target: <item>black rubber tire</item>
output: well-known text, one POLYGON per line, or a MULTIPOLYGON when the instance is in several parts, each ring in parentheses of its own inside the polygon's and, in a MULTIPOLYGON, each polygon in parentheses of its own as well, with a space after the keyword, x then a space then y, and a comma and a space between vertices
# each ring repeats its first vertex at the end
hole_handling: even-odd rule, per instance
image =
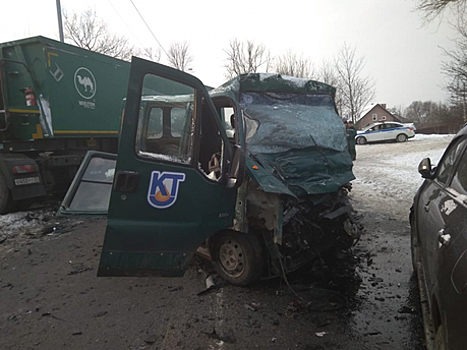
POLYGON ((435 335, 434 344, 434 350, 445 350, 447 349, 445 341, 445 332, 444 327, 441 323, 438 328, 435 335))
POLYGON ((358 137, 357 136, 356 143, 359 145, 365 145, 367 142, 366 138, 362 136, 358 137))
POLYGON ((403 134, 399 134, 398 136, 397 134, 396 141, 399 142, 406 142, 408 138, 407 135, 403 134))
POLYGON ((263 272, 264 261, 263 256, 263 248, 257 236, 252 233, 244 233, 233 231, 224 231, 217 234, 209 239, 209 245, 213 266, 217 273, 225 280, 233 285, 242 286, 247 286, 259 280, 263 272))
POLYGON ((12 201, 10 191, 7 185, 6 179, 5 178, 1 172, 0 173, 0 214, 4 214, 8 213, 11 209, 12 205, 12 201))

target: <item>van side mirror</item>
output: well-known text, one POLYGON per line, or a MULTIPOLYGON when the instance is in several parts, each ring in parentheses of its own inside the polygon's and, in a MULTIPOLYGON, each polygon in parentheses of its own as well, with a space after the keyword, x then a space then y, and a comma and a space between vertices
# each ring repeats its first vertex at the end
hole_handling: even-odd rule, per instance
POLYGON ((433 174, 431 165, 431 161, 430 158, 424 158, 420 163, 418 167, 418 171, 422 177, 423 178, 427 179, 431 179, 433 178, 433 174))
POLYGON ((229 170, 227 174, 227 182, 226 184, 227 188, 236 188, 240 187, 244 179, 245 171, 245 154, 243 150, 239 145, 235 145, 234 148, 232 159, 229 170))

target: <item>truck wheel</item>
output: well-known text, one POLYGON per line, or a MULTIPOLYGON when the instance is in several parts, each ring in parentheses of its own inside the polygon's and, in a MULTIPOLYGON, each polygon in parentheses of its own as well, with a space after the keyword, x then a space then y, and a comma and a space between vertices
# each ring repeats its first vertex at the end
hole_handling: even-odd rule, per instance
POLYGON ((253 283, 261 277, 263 270, 263 249, 257 236, 252 233, 248 234, 234 231, 225 231, 216 235, 209 239, 209 245, 213 266, 217 273, 225 280, 234 285, 245 286, 253 283))
POLYGON ((5 178, 1 172, 0 174, 0 214, 4 214, 8 213, 11 209, 12 205, 12 202, 10 192, 5 178))

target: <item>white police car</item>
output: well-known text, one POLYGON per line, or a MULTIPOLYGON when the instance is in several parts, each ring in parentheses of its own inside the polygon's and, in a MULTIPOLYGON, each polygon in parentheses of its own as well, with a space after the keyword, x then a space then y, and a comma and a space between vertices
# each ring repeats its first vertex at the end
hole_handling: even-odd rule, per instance
POLYGON ((356 139, 356 144, 362 145, 371 142, 394 141, 400 142, 404 142, 411 138, 415 136, 415 128, 413 124, 404 124, 396 122, 379 122, 370 125, 362 130, 357 132, 356 139))

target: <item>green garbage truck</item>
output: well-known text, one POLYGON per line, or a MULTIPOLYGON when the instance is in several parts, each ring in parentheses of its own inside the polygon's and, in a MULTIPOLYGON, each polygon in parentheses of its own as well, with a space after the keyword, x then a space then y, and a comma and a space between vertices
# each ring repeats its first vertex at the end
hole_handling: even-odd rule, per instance
POLYGON ((127 92, 130 63, 39 36, 0 44, 0 213, 6 213, 19 204, 25 204, 36 198, 56 193, 65 193, 84 156, 88 150, 95 150, 116 153, 123 100, 127 92))

